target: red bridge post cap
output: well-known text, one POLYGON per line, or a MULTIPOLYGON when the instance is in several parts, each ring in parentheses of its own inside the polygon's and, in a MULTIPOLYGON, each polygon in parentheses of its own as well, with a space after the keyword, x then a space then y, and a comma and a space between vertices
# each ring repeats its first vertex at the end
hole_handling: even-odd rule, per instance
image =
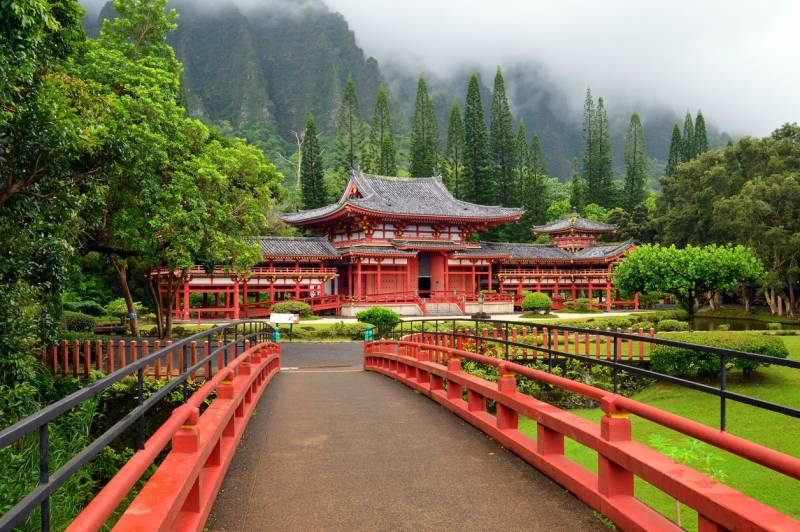
POLYGON ((608 416, 614 418, 623 418, 623 419, 628 417, 628 412, 620 408, 616 403, 616 397, 612 394, 610 394, 601 398, 600 403, 601 410, 608 416))

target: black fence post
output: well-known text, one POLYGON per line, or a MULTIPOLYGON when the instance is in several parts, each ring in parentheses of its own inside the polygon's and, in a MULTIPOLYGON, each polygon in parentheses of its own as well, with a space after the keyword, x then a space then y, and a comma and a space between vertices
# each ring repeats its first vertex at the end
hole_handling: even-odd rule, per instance
POLYGON ((548 372, 552 373, 553 366, 554 348, 553 337, 553 333, 555 329, 553 326, 548 329, 548 340, 547 344, 548 358, 548 372))
POLYGON ((509 360, 509 343, 510 339, 509 334, 509 324, 507 321, 505 324, 505 360, 509 360))
POLYGON ((726 431, 726 407, 727 373, 726 361, 724 355, 720 355, 720 389, 721 393, 720 398, 720 431, 726 431))
MULTIPOLYGON (((138 450, 144 449, 145 443, 145 433, 144 412, 139 416, 138 423, 138 436, 137 440, 138 450)), ((143 392, 144 368, 140 367, 137 372, 137 403, 140 408, 143 404, 143 392)))
POLYGON ((613 368, 612 366, 613 374, 613 391, 616 395, 618 392, 618 351, 619 343, 618 338, 612 333, 611 339, 614 341, 613 356, 613 368))
MULTIPOLYGON (((39 484, 41 485, 49 483, 49 434, 48 423, 45 423, 39 427, 39 484)), ((50 497, 48 494, 40 504, 40 525, 43 532, 50 532, 50 497)))

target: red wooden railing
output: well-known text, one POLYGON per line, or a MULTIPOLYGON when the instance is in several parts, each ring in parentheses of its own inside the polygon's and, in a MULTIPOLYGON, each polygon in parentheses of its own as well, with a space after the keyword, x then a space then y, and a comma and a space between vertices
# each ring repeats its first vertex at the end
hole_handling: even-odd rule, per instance
POLYGON ((632 414, 707 443, 795 479, 800 479, 800 459, 607 391, 513 363, 455 348, 457 339, 449 336, 431 336, 424 342, 387 340, 364 343, 364 369, 385 374, 430 397, 483 431, 570 491, 592 508, 606 516, 625 530, 681 530, 678 526, 637 499, 634 492, 634 476, 638 477, 698 512, 698 530, 800 530, 800 522, 632 439, 630 418, 632 414), (536 380, 598 401, 605 415, 598 424, 516 391, 516 375, 536 380), (597 475, 565 456, 565 437, 598 452, 598 471, 597 475), (498 367, 500 375, 497 384, 462 372, 461 359, 472 360, 498 367), (537 438, 532 438, 519 430, 518 420, 521 415, 537 422, 537 438), (487 411, 487 400, 496 401, 496 416, 487 411))
POLYGON ((245 350, 209 380, 181 406, 174 410, 170 418, 147 440, 144 449, 137 451, 79 515, 67 530, 74 532, 100 529, 128 495, 135 485, 164 449, 171 445, 170 451, 119 519, 113 530, 121 531, 164 530, 202 530, 236 449, 258 401, 271 379, 280 369, 280 344, 261 343, 251 347, 245 341, 245 350), (201 415, 198 408, 214 393, 215 397, 201 415))

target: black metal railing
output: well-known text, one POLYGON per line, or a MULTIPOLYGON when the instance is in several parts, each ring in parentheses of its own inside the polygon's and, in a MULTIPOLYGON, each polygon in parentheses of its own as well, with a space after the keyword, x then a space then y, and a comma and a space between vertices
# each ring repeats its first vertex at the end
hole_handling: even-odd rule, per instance
POLYGON ((217 355, 223 353, 223 367, 228 364, 231 350, 240 354, 247 339, 254 343, 270 341, 272 337, 272 327, 264 321, 240 320, 216 327, 187 337, 150 354, 84 387, 14 424, 0 431, 0 449, 6 448, 32 432, 39 431, 39 483, 33 490, 0 518, 0 531, 10 530, 26 518, 38 506, 41 510, 41 530, 50 531, 50 495, 114 440, 135 424, 138 426, 137 443, 139 450, 145 447, 145 414, 166 396, 181 386, 184 400, 188 399, 189 389, 186 382, 205 366, 208 380, 212 375, 217 355), (137 404, 125 416, 54 472, 50 472, 48 424, 58 417, 101 393, 115 383, 135 374, 137 378, 137 404), (162 387, 145 400, 143 390, 146 368, 165 356, 182 356, 184 371, 170 380, 162 387), (209 337, 221 338, 214 350, 190 367, 189 350, 192 343, 209 337))
POLYGON ((727 401, 731 400, 765 410, 800 419, 800 409, 728 390, 728 364, 735 359, 743 359, 766 364, 800 369, 800 361, 740 351, 721 347, 696 344, 645 335, 619 331, 573 327, 549 323, 518 322, 503 320, 463 320, 454 319, 442 320, 433 318, 403 321, 391 331, 382 331, 379 336, 388 339, 399 339, 412 333, 422 333, 451 338, 451 345, 456 345, 456 339, 473 340, 476 346, 493 344, 503 346, 503 358, 517 362, 532 362, 539 360, 512 356, 512 348, 528 349, 542 354, 547 364, 547 370, 551 372, 556 365, 569 359, 612 368, 613 392, 618 393, 620 371, 669 383, 700 392, 718 396, 720 400, 719 428, 726 431, 727 401), (719 387, 654 371, 630 360, 624 360, 621 356, 620 347, 622 341, 639 341, 655 346, 673 347, 719 356, 719 387), (609 358, 594 357, 552 348, 556 343, 553 336, 559 332, 597 336, 613 343, 613 356, 609 358), (514 328, 535 328, 548 336, 547 341, 540 345, 510 339, 514 328), (500 328, 498 336, 485 336, 478 334, 482 324, 493 329, 500 328), (476 334, 459 333, 459 325, 463 332, 468 326, 476 334))

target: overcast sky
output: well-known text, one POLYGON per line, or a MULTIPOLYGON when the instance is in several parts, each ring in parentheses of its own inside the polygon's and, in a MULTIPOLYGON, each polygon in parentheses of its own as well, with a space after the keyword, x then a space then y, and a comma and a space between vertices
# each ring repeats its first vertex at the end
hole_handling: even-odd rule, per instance
POLYGON ((559 0, 324 0, 331 8, 344 14, 365 52, 384 62, 391 60, 440 72, 465 66, 477 66, 485 70, 529 59, 543 64, 577 107, 582 105, 585 88, 589 84, 596 95, 605 95, 609 101, 622 99, 666 105, 679 111, 702 109, 706 117, 730 133, 764 135, 787 121, 800 122, 800 0, 741 1, 737 0, 675 0, 656 2, 641 0, 559 0))

